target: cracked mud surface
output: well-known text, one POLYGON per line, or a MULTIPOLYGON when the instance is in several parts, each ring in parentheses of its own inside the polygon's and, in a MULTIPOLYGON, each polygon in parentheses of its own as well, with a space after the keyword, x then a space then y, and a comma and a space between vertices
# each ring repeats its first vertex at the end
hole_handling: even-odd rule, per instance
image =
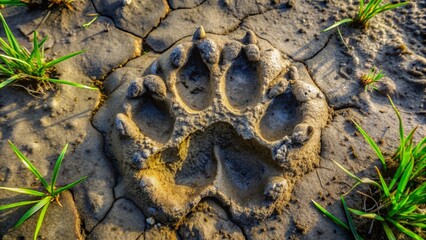
MULTIPOLYGON (((62 86, 40 98, 33 98, 20 88, 0 89, 0 185, 11 187, 38 187, 37 182, 12 153, 6 141, 12 140, 41 171, 43 175, 50 175, 53 163, 65 143, 71 143, 58 180, 60 185, 70 182, 81 176, 90 176, 85 182, 62 196, 64 208, 54 206, 48 213, 39 237, 54 240, 60 231, 64 239, 86 238, 91 239, 351 239, 347 235, 318 213, 309 200, 314 199, 340 216, 339 195, 350 189, 351 181, 330 160, 336 161, 362 176, 372 174, 376 158, 349 120, 356 120, 378 141, 386 154, 391 154, 397 145, 396 119, 385 95, 391 95, 401 112, 407 130, 419 125, 416 138, 424 137, 426 130, 426 109, 424 31, 425 3, 413 0, 409 5, 373 19, 367 32, 343 27, 342 32, 351 49, 346 49, 336 34, 319 32, 336 20, 353 15, 357 8, 356 1, 232 1, 202 0, 167 1, 133 0, 130 5, 122 5, 120 1, 73 1, 74 11, 54 10, 39 29, 40 35, 49 36, 46 53, 51 56, 58 56, 86 48, 86 53, 56 66, 61 78, 87 84, 96 80, 103 83, 102 93, 62 86), (366 94, 358 79, 373 66, 383 70, 387 77, 378 84, 379 91, 366 94), (86 14, 97 13, 101 15, 87 30, 80 27, 92 19, 86 14), (306 88, 320 94, 321 98, 303 97, 306 88), (193 37, 194 31, 202 25, 206 33, 205 37, 199 32, 193 37), (285 181, 287 188, 276 187, 285 181), (287 156, 284 161, 276 156, 287 156)), ((18 38, 30 49, 30 39, 26 35, 38 26, 47 12, 15 7, 0 10, 18 38)), ((18 229, 10 229, 26 209, 0 212, 0 235, 4 239, 31 238, 36 223, 34 218, 18 229)), ((23 199, 21 195, 1 192, 0 205, 23 199)), ((359 204, 359 199, 349 198, 348 204, 359 204)))

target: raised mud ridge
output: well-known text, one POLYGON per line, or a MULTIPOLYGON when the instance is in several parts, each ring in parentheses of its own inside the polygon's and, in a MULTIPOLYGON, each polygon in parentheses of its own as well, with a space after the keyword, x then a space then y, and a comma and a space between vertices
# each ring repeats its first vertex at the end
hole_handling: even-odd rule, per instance
POLYGON ((145 72, 143 76, 132 79, 117 102, 124 102, 122 109, 115 116, 113 127, 107 134, 108 150, 115 158, 130 197, 149 216, 162 223, 175 224, 186 215, 204 198, 216 198, 229 210, 234 221, 245 222, 264 218, 288 201, 295 181, 318 164, 319 158, 321 130, 328 118, 328 109, 324 96, 312 82, 303 66, 292 62, 268 44, 259 42, 250 30, 240 42, 217 36, 208 37, 201 26, 194 34, 192 41, 178 44, 160 56, 145 72))

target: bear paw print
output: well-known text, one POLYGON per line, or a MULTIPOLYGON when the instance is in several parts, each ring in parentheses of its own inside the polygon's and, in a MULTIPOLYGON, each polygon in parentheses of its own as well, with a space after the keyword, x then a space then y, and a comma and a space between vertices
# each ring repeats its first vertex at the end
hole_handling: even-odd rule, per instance
POLYGON ((126 184, 126 188, 134 202, 141 207, 148 216, 166 223, 176 223, 185 216, 204 198, 216 198, 231 214, 235 221, 245 222, 266 217, 288 200, 295 181, 318 164, 319 158, 321 128, 325 126, 328 115, 328 109, 324 96, 313 83, 303 66, 288 59, 267 43, 258 40, 255 34, 249 30, 242 40, 233 40, 223 36, 207 36, 201 26, 196 30, 191 41, 178 44, 163 54, 150 65, 143 76, 133 79, 124 94, 120 95, 124 102, 122 109, 115 116, 114 126, 107 135, 109 150, 116 161, 126 184))

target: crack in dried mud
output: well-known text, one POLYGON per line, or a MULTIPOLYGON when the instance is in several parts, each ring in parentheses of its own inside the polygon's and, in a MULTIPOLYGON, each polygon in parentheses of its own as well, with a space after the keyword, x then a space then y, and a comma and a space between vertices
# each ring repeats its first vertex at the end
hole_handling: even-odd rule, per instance
MULTIPOLYGON (((239 224, 232 220, 232 215, 230 209, 222 204, 218 199, 214 198, 207 198, 210 200, 215 203, 219 206, 224 210, 228 217, 227 221, 228 220, 229 221, 239 228, 245 239, 249 239, 247 235, 244 230, 239 224)), ((218 216, 217 214, 218 218, 219 218, 226 221, 226 219, 220 218, 219 214, 218 216)))
MULTIPOLYGON (((231 13, 233 17, 239 21, 239 24, 234 28, 228 31, 230 32, 223 34, 216 34, 218 35, 222 35, 224 36, 234 32, 238 30, 238 29, 242 29, 245 28, 251 30, 249 27, 243 26, 241 25, 250 17, 259 16, 267 13, 271 11, 277 10, 279 8, 274 8, 260 13, 250 14, 241 19, 241 20, 232 13, 232 12, 228 9, 231 13)), ((268 40, 261 38, 255 33, 256 36, 263 40, 265 40, 269 43, 270 43, 268 40)), ((274 47, 275 47, 272 43, 271 45, 274 47)))
POLYGON ((144 231, 144 232, 138 235, 138 238, 137 236, 135 240, 137 240, 141 239, 141 236, 143 236, 146 229, 146 225, 144 231))
POLYGON ((356 110, 364 112, 361 107, 354 105, 356 104, 351 103, 348 103, 341 105, 337 107, 333 107, 334 112, 341 111, 341 110, 356 109, 356 110))
POLYGON ((228 6, 226 6, 228 10, 234 18, 235 18, 241 21, 242 22, 243 22, 248 18, 250 17, 262 15, 267 13, 271 11, 279 9, 278 6, 276 9, 275 7, 271 9, 267 10, 263 12, 260 12, 249 14, 243 17, 241 20, 233 13, 232 12, 228 6))
MULTIPOLYGON (((104 17, 109 19, 114 23, 114 27, 120 31, 127 33, 137 38, 139 38, 143 39, 144 38, 140 36, 124 29, 118 27, 115 22, 113 18, 109 16, 101 14, 98 10, 96 6, 93 1, 94 0, 90 0, 90 2, 95 10, 95 11, 99 16, 104 17)), ((160 22, 161 24, 161 19, 160 22)))
MULTIPOLYGON (((88 235, 94 231, 98 225, 102 223, 106 218, 112 209, 114 205, 118 200, 123 199, 121 198, 128 200, 124 197, 122 197, 115 199, 115 195, 114 197, 114 200, 108 210, 103 217, 99 220, 98 221, 93 227, 89 232, 88 230, 88 235)), ((87 229, 86 230, 87 232, 87 229)))
POLYGON ((320 53, 327 47, 334 35, 335 34, 330 34, 328 37, 327 41, 326 42, 323 47, 322 46, 320 50, 319 50, 310 57, 302 60, 304 64, 306 63, 304 62, 314 58, 315 57, 320 53))
POLYGON ((146 37, 140 37, 144 40, 143 41, 144 46, 145 44, 150 47, 150 50, 152 50, 152 47, 145 43, 147 41, 145 41, 148 36, 161 25, 162 22, 167 19, 167 18, 170 14, 172 11, 176 11, 177 10, 172 10, 169 3, 167 2, 169 1, 166 1, 169 10, 168 10, 163 18, 160 18, 160 19, 157 25, 152 27, 152 29, 144 36, 146 37))
MULTIPOLYGON (((230 29, 225 33, 219 33, 205 32, 216 35, 225 36, 230 34, 240 29, 246 28, 249 29, 248 27, 242 26, 242 25, 246 19, 250 17, 262 15, 267 13, 278 9, 278 7, 270 9, 266 11, 252 14, 249 14, 240 20, 228 7, 226 7, 229 12, 232 16, 234 18, 239 22, 234 28, 230 29)), ((206 0, 201 3, 195 7, 191 8, 181 8, 172 10, 167 13, 165 17, 161 20, 159 24, 152 29, 146 36, 146 37, 142 39, 145 40, 154 30, 158 28, 162 21, 164 21, 171 12, 181 10, 194 9, 199 7, 208 1, 206 0)), ((162 51, 158 51, 158 52, 153 50, 153 52, 158 53, 163 53, 173 47, 173 45, 185 38, 192 36, 192 34, 188 34, 178 39, 172 44, 169 47, 162 51)), ((152 50, 152 48, 149 44, 145 44, 148 45, 152 50)))

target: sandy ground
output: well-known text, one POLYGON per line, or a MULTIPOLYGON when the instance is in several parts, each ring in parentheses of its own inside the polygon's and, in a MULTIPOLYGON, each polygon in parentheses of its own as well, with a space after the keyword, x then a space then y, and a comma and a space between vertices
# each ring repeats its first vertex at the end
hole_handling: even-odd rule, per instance
MULTIPOLYGON (((346 49, 334 30, 326 33, 319 32, 339 19, 354 15, 358 7, 357 1, 263 0, 168 0, 133 0, 128 6, 113 0, 73 1, 74 11, 53 9, 46 20, 39 28, 40 35, 50 37, 46 44, 46 53, 51 56, 59 56, 82 49, 87 50, 84 54, 57 65, 60 78, 90 85, 96 82, 102 91, 83 90, 67 86, 59 86, 42 96, 34 97, 21 88, 8 87, 0 90, 0 186, 40 188, 38 182, 14 155, 8 144, 8 140, 13 141, 45 176, 49 176, 59 152, 66 143, 70 144, 58 181, 58 185, 66 184, 82 176, 88 176, 87 180, 61 196, 62 207, 52 203, 40 233, 41 239, 330 239, 350 239, 350 237, 318 212, 311 203, 312 198, 338 216, 343 216, 338 196, 349 190, 353 182, 331 160, 335 161, 361 176, 372 176, 378 162, 373 152, 356 130, 351 120, 358 122, 380 145, 386 155, 391 155, 398 145, 397 120, 386 96, 390 95, 400 111, 407 130, 418 126, 416 140, 426 135, 426 60, 425 56, 426 2, 418 0, 394 11, 385 13, 373 19, 368 29, 364 30, 341 27, 344 39, 351 48, 346 49), (215 39, 220 49, 221 42, 240 41, 246 45, 244 37, 247 31, 252 31, 258 42, 261 58, 267 55, 267 49, 276 49, 289 65, 283 68, 285 72, 292 66, 298 69, 298 76, 291 75, 289 79, 304 79, 319 91, 327 105, 327 111, 317 115, 327 120, 324 125, 311 123, 318 138, 304 161, 309 167, 296 166, 294 182, 284 168, 282 174, 291 186, 290 192, 282 191, 273 203, 274 212, 242 222, 235 205, 254 202, 262 192, 253 191, 253 196, 241 199, 242 188, 232 184, 216 188, 226 193, 225 197, 214 191, 191 198, 170 195, 161 200, 158 188, 146 201, 147 194, 135 192, 134 182, 143 167, 132 168, 125 165, 128 143, 114 140, 117 129, 116 114, 124 111, 121 102, 126 101, 126 93, 131 81, 155 73, 164 78, 170 72, 162 73, 155 67, 157 59, 165 59, 178 45, 190 42, 195 30, 202 25, 208 38, 215 39), (359 80, 362 73, 367 73, 372 66, 382 70, 387 75, 378 85, 379 91, 365 92, 359 80), (167 213, 172 219, 162 217, 168 202, 181 199, 181 211, 167 213), (87 14, 100 14, 99 18, 86 30, 81 26, 93 19, 87 14)), ((48 13, 47 10, 14 7, 1 10, 13 32, 24 45, 31 48, 30 34, 48 13)), ((12 228, 14 224, 27 209, 23 208, 0 212, 0 236, 4 239, 32 238, 36 222, 35 216, 17 229, 12 228)), ((252 156, 260 152, 251 153, 250 137, 240 135, 242 130, 201 124, 198 130, 234 136, 243 155, 252 156)), ((231 101, 231 105, 248 106, 278 102, 278 109, 286 109, 275 96, 268 100, 253 97, 253 104, 241 103, 252 99, 248 95, 231 101)), ((155 153, 166 148, 159 129, 165 129, 171 117, 165 116, 165 123, 144 133, 161 143, 155 153)), ((1 191, 0 205, 23 199, 23 196, 1 191)), ((261 166, 248 160, 244 170, 236 170, 237 173, 251 173, 261 166)), ((359 206, 363 200, 350 193, 347 198, 349 206, 359 206)), ((362 230, 367 239, 384 237, 376 224, 375 235, 368 235, 365 225, 362 230)), ((204 100, 184 99, 195 108, 204 109, 204 100)), ((203 169, 204 162, 189 162, 192 170, 203 169)), ((189 67, 202 68, 199 61, 189 61, 189 67)), ((194 172, 195 179, 186 178, 181 181, 198 181, 201 172, 194 172)), ((173 170, 156 166, 159 175, 173 170)), ((295 101, 281 100, 285 104, 301 104, 299 99, 295 101)), ((269 139, 283 138, 272 130, 269 139)), ((242 65, 236 64, 235 72, 247 70, 242 65)), ((264 83, 263 75, 258 75, 254 82, 264 83)), ((254 174, 246 182, 256 182, 258 175, 254 174)), ((213 61, 208 67, 221 65, 218 59, 213 61)), ((149 125, 144 116, 136 118, 149 125)), ((172 191, 173 185, 160 191, 172 191)), ((209 136, 199 134, 202 141, 209 136)), ((303 146, 312 146, 309 139, 303 146)), ((284 120, 293 116, 289 112, 284 120)), ((187 184, 192 192, 194 185, 187 184)), ((260 149, 268 145, 266 140, 260 149)), ((198 134, 190 135, 197 140, 198 134)))

